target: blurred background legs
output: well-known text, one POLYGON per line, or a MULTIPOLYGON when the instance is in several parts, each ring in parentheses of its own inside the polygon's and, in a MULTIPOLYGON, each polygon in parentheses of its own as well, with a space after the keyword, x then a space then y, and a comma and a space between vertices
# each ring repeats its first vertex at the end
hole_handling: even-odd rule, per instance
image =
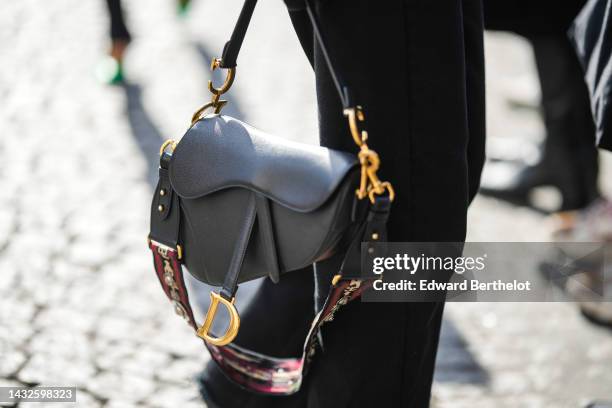
MULTIPOLYGON (((518 151, 512 152, 502 149, 489 155, 480 190, 482 194, 502 199, 520 205, 537 207, 532 194, 538 187, 554 187, 560 196, 558 206, 545 209, 554 213, 550 224, 551 239, 565 241, 611 242, 612 238, 612 205, 601 197, 599 189, 599 153, 595 145, 595 129, 584 73, 567 36, 567 31, 574 17, 584 4, 585 0, 571 0, 558 5, 547 0, 533 1, 529 3, 522 1, 485 1, 485 24, 488 29, 510 31, 522 36, 528 40, 532 48, 540 86, 540 106, 531 107, 541 112, 545 129, 544 141, 534 148, 514 145, 518 151)), ((586 278, 580 286, 570 281, 565 289, 570 296, 579 303, 580 310, 589 321, 612 328, 612 305, 590 302, 585 293, 591 290, 600 291, 604 287, 595 287, 597 280, 586 278)), ((514 101, 515 106, 529 107, 529 103, 514 101)), ((608 290, 612 290, 612 282, 603 282, 603 286, 609 286, 608 290)))
MULTIPOLYGON (((484 172, 480 190, 482 194, 502 199, 515 204, 538 207, 533 201, 533 190, 543 186, 555 188, 560 196, 557 208, 546 208, 555 213, 549 224, 552 240, 573 241, 608 242, 612 240, 612 205, 601 197, 599 189, 599 152, 595 145, 595 129, 588 92, 582 69, 567 35, 567 30, 586 0, 572 0, 559 4, 546 0, 528 2, 522 1, 485 1, 485 26, 491 30, 511 31, 526 38, 532 47, 540 86, 540 108, 534 107, 541 112, 545 129, 544 141, 536 149, 517 145, 517 152, 501 151, 500 155, 490 154, 484 172)), ((584 287, 565 287, 568 294, 580 304, 580 310, 590 321, 607 326, 612 326, 612 305, 590 303, 583 295, 584 289, 601 290, 592 286, 596 279, 588 279, 583 282, 584 287)), ((518 107, 530 104, 513 101, 518 107)))
MULTIPOLYGON (((110 28, 109 30, 111 43, 107 57, 101 61, 97 69, 97 75, 99 80, 104 83, 113 84, 123 83, 124 79, 123 63, 126 50, 132 38, 127 26, 125 15, 122 5, 122 0, 106 0, 106 4, 109 18, 110 28)), ((187 15, 191 0, 175 0, 177 5, 177 13, 179 17, 183 17, 187 15)))
POLYGON ((554 186, 562 197, 558 210, 564 211, 584 209, 599 196, 597 184, 598 170, 598 152, 594 144, 594 124, 592 119, 586 86, 583 81, 582 72, 568 40, 562 34, 557 36, 536 35, 528 38, 533 47, 536 65, 541 86, 541 108, 545 124, 546 134, 544 141, 539 149, 539 156, 536 161, 526 158, 516 161, 498 160, 494 157, 490 157, 488 170, 481 186, 482 193, 522 204, 529 204, 531 190, 543 186, 554 186))
POLYGON ((594 145, 595 132, 586 85, 583 79, 583 73, 565 32, 584 1, 571 1, 566 4, 563 13, 557 14, 559 6, 543 0, 524 7, 523 11, 530 10, 529 18, 525 19, 519 6, 508 9, 508 1, 485 1, 485 24, 488 29, 513 31, 527 38, 532 46, 541 90, 541 107, 546 133, 540 148, 523 150, 538 153, 521 157, 520 153, 510 155, 514 161, 490 154, 481 185, 481 193, 524 205, 532 205, 531 193, 536 187, 551 186, 557 189, 561 198, 558 207, 553 209, 563 211, 584 209, 598 197, 598 152, 594 145))
POLYGON ((97 74, 100 81, 111 84, 123 82, 123 61, 125 52, 131 40, 131 36, 126 24, 125 18, 121 3, 121 0, 106 0, 106 4, 108 12, 110 25, 110 38, 111 42, 110 49, 106 58, 99 65, 97 74))

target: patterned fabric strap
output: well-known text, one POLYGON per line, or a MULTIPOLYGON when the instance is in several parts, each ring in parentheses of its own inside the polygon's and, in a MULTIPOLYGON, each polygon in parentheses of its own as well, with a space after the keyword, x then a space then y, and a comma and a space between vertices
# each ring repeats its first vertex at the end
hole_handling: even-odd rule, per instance
MULTIPOLYGON (((340 279, 330 290, 324 305, 313 321, 305 342, 302 356, 298 358, 274 358, 243 348, 232 343, 226 346, 216 346, 204 342, 213 359, 230 379, 245 388, 253 392, 271 395, 289 395, 298 391, 318 346, 318 332, 323 325, 332 321, 338 310, 349 302, 358 298, 365 289, 372 285, 370 280, 340 279)), ((185 319, 194 330, 198 329, 190 303, 184 280, 181 263, 177 250, 150 240, 149 247, 153 254, 155 270, 164 292, 173 304, 176 313, 185 319)))

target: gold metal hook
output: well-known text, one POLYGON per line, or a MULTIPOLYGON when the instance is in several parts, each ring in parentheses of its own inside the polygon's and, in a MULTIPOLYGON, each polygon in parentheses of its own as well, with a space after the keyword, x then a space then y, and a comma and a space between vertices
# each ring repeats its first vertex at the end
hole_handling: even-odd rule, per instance
POLYGON ((224 346, 232 342, 235 338, 237 336, 240 324, 240 318, 234 304, 234 297, 230 301, 224 298, 218 293, 211 292, 210 295, 211 301, 204 323, 197 331, 197 335, 212 345, 220 346, 224 346), (230 318, 229 326, 224 335, 217 337, 212 337, 209 333, 216 315, 219 302, 227 308, 230 318))
MULTIPOLYGON (((215 88, 211 80, 208 81, 208 87, 209 91, 215 95, 213 98, 213 102, 217 102, 219 97, 224 93, 228 91, 232 85, 235 77, 236 67, 227 68, 227 74, 224 82, 220 88, 215 88)), ((221 58, 213 58, 211 62, 211 70, 213 71, 220 67, 221 62, 221 58)))
POLYGON ((374 195, 380 195, 388 191, 390 199, 393 202, 395 195, 393 188, 389 182, 383 182, 378 178, 377 173, 380 167, 380 159, 377 153, 369 148, 364 142, 358 155, 361 166, 361 178, 360 187, 356 193, 359 199, 364 199, 367 195, 374 204, 375 199, 374 195))
POLYGON ((348 117, 349 126, 353 138, 356 144, 361 147, 366 141, 368 137, 367 131, 361 130, 360 132, 358 122, 363 122, 365 118, 361 107, 359 106, 353 108, 348 108, 344 110, 344 115, 348 117))
MULTIPOLYGON (((213 94, 211 102, 204 105, 193 114, 191 124, 192 126, 203 117, 204 113, 210 108, 214 108, 214 113, 219 114, 222 108, 227 104, 227 100, 220 100, 221 95, 225 93, 229 90, 233 83, 235 76, 236 69, 234 67, 230 68, 227 68, 227 74, 224 82, 221 87, 217 88, 214 87, 212 80, 208 80, 208 89, 213 94)), ((218 58, 213 58, 211 62, 211 70, 213 71, 218 68, 222 68, 220 66, 222 60, 218 58)))

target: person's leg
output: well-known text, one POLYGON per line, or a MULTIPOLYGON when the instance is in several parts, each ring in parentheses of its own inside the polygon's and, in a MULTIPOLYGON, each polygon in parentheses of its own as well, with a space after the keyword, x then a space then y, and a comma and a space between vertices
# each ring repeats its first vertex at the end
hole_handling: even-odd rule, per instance
POLYGON ((520 165, 504 162, 492 163, 493 166, 504 166, 515 170, 505 183, 499 183, 490 177, 483 190, 484 194, 515 201, 529 203, 529 193, 536 187, 547 185, 557 187, 563 200, 558 210, 565 211, 584 209, 599 196, 598 183, 598 154, 595 144, 595 130, 587 90, 577 58, 564 31, 550 34, 527 34, 526 38, 532 43, 541 89, 541 103, 546 131, 546 137, 541 148, 541 159, 534 165, 520 165))
POLYGON ((587 0, 483 0, 485 29, 490 30, 510 31, 522 35, 536 35, 556 33, 565 33, 574 18, 585 4, 587 0))
POLYGON ((481 0, 463 0, 464 42, 466 66, 466 91, 468 126, 468 148, 467 152, 468 170, 469 202, 473 200, 479 189, 481 175, 485 161, 485 143, 486 129, 485 82, 485 64, 484 49, 483 10, 481 0))
POLYGON ((536 165, 518 169, 514 178, 505 185, 486 185, 486 194, 525 202, 531 189, 541 185, 554 185, 560 189, 563 200, 561 210, 572 210, 584 208, 600 195, 597 186, 598 168, 597 152, 594 143, 595 131, 589 103, 588 93, 581 68, 567 36, 567 30, 586 0, 570 0, 561 3, 550 0, 484 0, 485 23, 486 29, 510 31, 526 37, 532 44, 541 87, 546 137, 542 150, 542 160, 536 165), (554 8, 555 13, 549 13, 554 8))
POLYGON ((100 81, 113 84, 123 82, 123 60, 125 52, 131 40, 131 36, 125 22, 123 11, 121 5, 121 0, 105 0, 109 14, 109 21, 110 25, 109 30, 111 45, 108 57, 99 65, 97 74, 100 81))
MULTIPOLYGON (((371 145, 382 157, 381 177, 393 181, 398 192, 390 223, 390 239, 398 241, 462 241, 465 236, 466 209, 470 196, 468 183, 477 186, 483 134, 475 134, 469 143, 468 129, 484 129, 477 114, 484 109, 481 90, 483 78, 476 69, 466 68, 466 55, 482 56, 482 44, 464 32, 463 3, 458 1, 441 5, 411 0, 399 0, 383 4, 370 0, 354 1, 349 9, 339 2, 321 2, 318 12, 338 68, 355 92, 355 98, 365 109, 371 145), (477 163, 468 170, 468 157, 477 163), (474 119, 474 125, 469 124, 468 116, 474 119), (475 75, 469 81, 467 71, 475 75), (377 59, 363 62, 374 55, 377 59)), ((339 313, 323 333, 325 349, 318 356, 302 388, 297 394, 287 398, 251 397, 243 407, 407 406, 422 407, 428 404, 443 305, 434 303, 412 304, 372 304, 353 302, 339 313), (388 333, 383 342, 379 338, 380 333, 388 333)), ((356 152, 342 110, 319 49, 314 54, 320 116, 321 143, 332 148, 356 152)), ((296 24, 307 51, 311 33, 301 24, 296 24)), ((465 16, 466 26, 479 27, 478 18, 465 16)), ((318 270, 323 279, 334 271, 318 270)), ((473 9, 479 10, 479 2, 474 0, 473 9)), ((327 290, 321 286, 319 295, 323 296, 327 290)))
MULTIPOLYGON (((318 11, 332 57, 354 93, 355 100, 364 107, 370 146, 379 153, 381 160, 381 177, 394 183, 397 194, 389 223, 389 240, 394 241, 464 241, 467 204, 477 189, 484 151, 484 66, 482 56, 482 19, 479 1, 425 2, 409 0, 380 3, 372 0, 355 1, 349 9, 341 2, 321 2, 318 11)), ((339 312, 332 323, 323 328, 324 352, 318 356, 304 387, 310 407, 347 406, 355 407, 384 406, 421 407, 428 406, 443 305, 434 303, 368 303, 354 302, 339 312)), ((340 150, 356 151, 341 111, 341 106, 319 49, 315 46, 315 66, 320 116, 321 144, 340 150)), ((333 271, 317 270, 321 282, 329 281, 333 271)))
POLYGON ((131 40, 131 36, 127 28, 124 17, 123 12, 121 5, 121 0, 105 0, 108 8, 110 20, 110 34, 111 40, 116 41, 123 41, 127 43, 131 40))
POLYGON ((547 135, 543 150, 544 154, 543 160, 552 173, 565 174, 559 184, 567 190, 563 192, 563 210, 572 210, 584 208, 599 196, 597 183, 598 173, 598 154, 595 144, 595 129, 586 85, 583 79, 581 67, 567 37, 563 32, 556 35, 536 35, 528 37, 532 44, 542 92, 542 105, 547 135))

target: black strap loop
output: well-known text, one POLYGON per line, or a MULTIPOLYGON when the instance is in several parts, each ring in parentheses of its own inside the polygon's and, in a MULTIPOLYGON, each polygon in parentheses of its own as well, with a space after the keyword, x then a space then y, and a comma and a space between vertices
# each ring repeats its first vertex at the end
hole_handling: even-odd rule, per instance
POLYGON ((230 263, 220 295, 231 302, 235 295, 238 287, 238 281, 250 239, 256 217, 256 199, 253 192, 249 196, 244 222, 237 240, 235 246, 230 263))
MULTIPOLYGON (((245 0, 237 22, 232 33, 230 40, 225 44, 220 65, 221 68, 234 68, 237 64, 237 58, 249 25, 257 0, 245 0)), ((312 25, 315 36, 318 42, 336 88, 344 109, 350 108, 354 106, 350 92, 336 69, 335 69, 326 46, 326 42, 315 12, 312 0, 305 0, 306 10, 312 25)))

